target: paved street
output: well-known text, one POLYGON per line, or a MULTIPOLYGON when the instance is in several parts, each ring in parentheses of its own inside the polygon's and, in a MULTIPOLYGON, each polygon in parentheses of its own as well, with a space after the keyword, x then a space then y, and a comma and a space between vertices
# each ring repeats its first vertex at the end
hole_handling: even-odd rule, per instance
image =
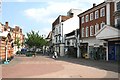
POLYGON ((61 58, 57 60, 55 60, 51 58, 48 56, 43 56, 29 57, 21 56, 17 56, 7 65, 2 64, 2 77, 5 78, 118 78, 118 74, 117 72, 118 68, 116 63, 100 61, 101 62, 96 61, 80 59, 66 58, 61 58))

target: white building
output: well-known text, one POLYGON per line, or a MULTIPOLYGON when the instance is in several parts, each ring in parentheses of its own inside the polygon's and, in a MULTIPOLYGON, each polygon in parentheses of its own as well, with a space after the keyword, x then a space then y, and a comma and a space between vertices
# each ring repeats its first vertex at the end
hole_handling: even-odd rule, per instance
POLYGON ((65 43, 64 39, 64 35, 70 32, 72 32, 72 31, 77 29, 78 27, 79 29, 79 18, 77 16, 80 12, 81 14, 81 10, 77 9, 70 9, 70 11, 68 11, 67 16, 60 15, 53 23, 52 26, 52 42, 54 45, 54 50, 58 52, 60 55, 60 56, 64 56, 64 43, 65 43))

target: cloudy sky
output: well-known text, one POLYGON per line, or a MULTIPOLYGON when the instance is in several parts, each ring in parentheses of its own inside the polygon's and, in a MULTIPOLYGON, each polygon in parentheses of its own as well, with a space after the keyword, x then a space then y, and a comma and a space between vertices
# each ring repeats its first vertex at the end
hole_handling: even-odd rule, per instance
POLYGON ((104 1, 105 0, 3 0, 2 5, 2 19, 0 19, 0 22, 5 23, 7 21, 8 21, 10 26, 13 27, 16 25, 20 26, 23 30, 23 33, 26 34, 26 33, 32 31, 30 30, 38 31, 42 35, 49 35, 47 34, 51 31, 52 23, 59 15, 66 15, 67 13, 71 8, 76 9, 82 9, 80 10, 84 11, 92 7, 93 2, 94 3, 98 4, 104 1))

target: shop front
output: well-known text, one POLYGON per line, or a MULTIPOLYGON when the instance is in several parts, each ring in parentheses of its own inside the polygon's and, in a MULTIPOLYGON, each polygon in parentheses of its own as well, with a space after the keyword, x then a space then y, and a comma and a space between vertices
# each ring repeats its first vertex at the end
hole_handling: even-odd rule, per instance
POLYGON ((103 29, 102 29, 96 34, 96 38, 100 40, 104 40, 107 41, 106 54, 106 60, 110 60, 115 61, 119 60, 120 56, 120 35, 118 34, 120 31, 120 30, 111 26, 105 25, 103 29))
POLYGON ((89 55, 90 59, 97 60, 106 60, 106 48, 102 45, 97 47, 93 46, 89 46, 89 55))
POLYGON ((80 43, 80 47, 81 55, 82 58, 85 58, 85 55, 88 54, 88 43, 80 43))

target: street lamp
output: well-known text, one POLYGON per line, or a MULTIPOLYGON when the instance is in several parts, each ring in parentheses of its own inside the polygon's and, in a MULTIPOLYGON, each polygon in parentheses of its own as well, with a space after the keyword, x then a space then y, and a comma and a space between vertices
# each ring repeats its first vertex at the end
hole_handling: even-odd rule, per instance
POLYGON ((61 24, 62 26, 62 44, 63 42, 63 23, 61 24))

